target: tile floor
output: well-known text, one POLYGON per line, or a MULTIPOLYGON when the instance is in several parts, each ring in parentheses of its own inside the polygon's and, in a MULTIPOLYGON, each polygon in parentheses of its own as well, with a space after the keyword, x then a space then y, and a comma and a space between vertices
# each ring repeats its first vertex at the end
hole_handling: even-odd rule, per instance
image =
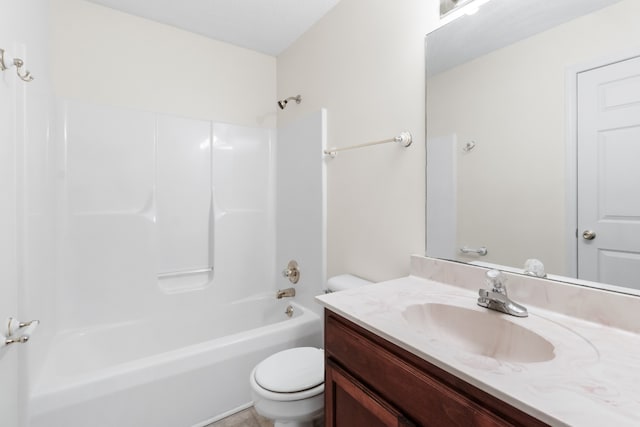
POLYGON ((273 422, 257 414, 253 407, 245 410, 218 421, 205 427, 272 427, 274 426, 273 422))
MULTIPOLYGON (((271 421, 257 414, 253 407, 252 407, 206 426, 204 427, 274 427, 274 423, 271 421)), ((313 422, 315 427, 324 427, 324 419, 320 419, 313 422)))

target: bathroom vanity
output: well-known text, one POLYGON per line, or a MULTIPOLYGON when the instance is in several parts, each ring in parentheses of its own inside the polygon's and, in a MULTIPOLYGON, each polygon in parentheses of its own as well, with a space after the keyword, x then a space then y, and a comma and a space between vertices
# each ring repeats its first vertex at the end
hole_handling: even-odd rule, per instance
POLYGON ((416 256, 412 260, 412 274, 408 277, 317 297, 325 309, 325 354, 326 359, 325 404, 326 425, 409 426, 540 426, 544 425, 565 426, 640 425, 640 318, 640 297, 506 273, 510 297, 528 307, 529 317, 520 318, 481 307, 477 304, 478 289, 484 286, 485 268, 416 256))
POLYGON ((327 426, 349 425, 354 426, 486 426, 542 426, 546 424, 428 362, 364 329, 327 309, 325 316, 325 363, 326 369, 325 392, 325 413, 327 426))

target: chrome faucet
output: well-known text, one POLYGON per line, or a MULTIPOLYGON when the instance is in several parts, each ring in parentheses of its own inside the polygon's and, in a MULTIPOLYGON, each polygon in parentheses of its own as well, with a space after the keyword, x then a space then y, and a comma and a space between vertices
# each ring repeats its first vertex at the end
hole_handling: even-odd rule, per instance
POLYGON ((279 290, 277 291, 276 296, 277 299, 280 299, 284 297, 293 297, 297 294, 296 293, 294 288, 286 288, 288 289, 279 290))
POLYGON ((518 317, 528 317, 528 310, 523 306, 509 299, 507 294, 507 290, 504 284, 501 272, 497 270, 489 270, 486 274, 486 284, 492 288, 491 290, 483 289, 479 289, 479 297, 477 301, 478 305, 518 317))

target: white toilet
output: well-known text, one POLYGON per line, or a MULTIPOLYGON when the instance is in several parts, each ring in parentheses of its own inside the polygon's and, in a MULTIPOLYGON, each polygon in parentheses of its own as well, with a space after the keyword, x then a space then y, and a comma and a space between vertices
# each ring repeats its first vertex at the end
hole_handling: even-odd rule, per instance
POLYGON ((250 381, 255 410, 258 414, 275 421, 275 427, 312 427, 314 420, 322 418, 324 407, 324 350, 310 347, 300 347, 281 351, 265 359, 254 368, 250 376, 250 381))
MULTIPOLYGON (((276 427, 312 427, 314 422, 322 419, 324 411, 324 350, 311 347, 299 347, 281 351, 270 356, 258 364, 253 370, 250 375, 251 392, 255 410, 259 414, 274 421, 276 427)), ((359 287, 372 282, 350 275, 345 274, 330 278, 327 282, 327 288, 330 292, 359 287)))

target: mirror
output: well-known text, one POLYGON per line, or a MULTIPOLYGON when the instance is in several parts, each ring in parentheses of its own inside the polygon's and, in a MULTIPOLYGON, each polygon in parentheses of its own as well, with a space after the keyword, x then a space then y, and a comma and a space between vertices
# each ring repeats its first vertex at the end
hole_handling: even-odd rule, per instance
MULTIPOLYGON (((467 262, 497 264, 510 271, 522 272, 527 259, 540 259, 549 275, 561 280, 581 279, 630 288, 640 288, 640 249, 638 245, 612 261, 595 274, 587 271, 591 264, 601 264, 602 253, 580 264, 579 257, 601 240, 583 238, 578 218, 583 212, 577 205, 578 193, 586 186, 578 187, 577 147, 578 117, 584 109, 578 100, 577 79, 587 71, 640 55, 640 3, 636 0, 564 0, 560 2, 541 2, 537 0, 492 0, 482 6, 476 14, 461 17, 429 34, 426 39, 427 77, 426 89, 427 139, 427 256, 467 262)), ((610 183, 602 184, 622 198, 609 217, 640 225, 640 216, 625 211, 640 205, 640 195, 610 183)), ((630 172, 629 180, 640 179, 640 172, 630 172)), ((618 90, 623 98, 633 91, 618 90)))

